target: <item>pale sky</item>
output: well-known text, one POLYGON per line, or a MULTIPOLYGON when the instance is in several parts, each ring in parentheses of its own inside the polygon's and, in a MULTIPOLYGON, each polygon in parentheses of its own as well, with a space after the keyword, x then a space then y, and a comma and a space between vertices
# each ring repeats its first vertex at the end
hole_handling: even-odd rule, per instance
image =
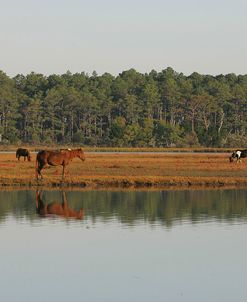
POLYGON ((14 0, 0 0, 0 69, 12 77, 19 73, 26 75, 32 71, 46 75, 64 73, 69 70, 73 73, 78 72, 85 72, 91 74, 94 70, 99 74, 106 72, 116 75, 131 68, 143 73, 153 70, 160 71, 170 66, 175 70, 188 75, 195 71, 204 74, 210 74, 214 75, 224 73, 247 74, 247 0, 241 0, 142 0, 14 0))

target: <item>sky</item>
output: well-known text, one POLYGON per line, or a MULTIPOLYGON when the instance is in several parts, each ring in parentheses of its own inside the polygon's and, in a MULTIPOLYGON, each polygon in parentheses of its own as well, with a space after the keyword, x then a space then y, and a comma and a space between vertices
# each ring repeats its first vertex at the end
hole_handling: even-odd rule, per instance
POLYGON ((91 73, 95 70, 99 75, 107 72, 116 75, 132 67, 143 74, 152 70, 160 71, 170 66, 176 71, 188 75, 194 72, 213 75, 230 73, 247 74, 247 20, 246 16, 247 8, 247 0, 149 0, 41 0, 0 0, 0 69, 11 77, 21 73, 25 75, 31 72, 41 73, 45 75, 81 72, 91 73))

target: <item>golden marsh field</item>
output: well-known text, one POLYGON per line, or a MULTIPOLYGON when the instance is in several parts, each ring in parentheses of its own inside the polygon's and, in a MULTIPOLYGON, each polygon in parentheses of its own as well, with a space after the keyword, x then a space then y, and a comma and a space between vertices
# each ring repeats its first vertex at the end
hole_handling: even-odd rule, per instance
POLYGON ((0 187, 12 186, 29 187, 42 186, 51 187, 102 188, 149 188, 171 187, 175 188, 182 187, 218 187, 222 186, 226 187, 247 186, 247 159, 243 159, 241 163, 230 163, 229 158, 230 152, 225 152, 203 153, 197 152, 193 153, 179 152, 109 152, 90 152, 85 148, 86 161, 83 162, 79 159, 74 159, 67 168, 66 176, 63 182, 61 179, 62 166, 52 167, 42 170, 44 178, 42 181, 37 181, 35 177, 35 165, 36 153, 32 150, 32 162, 24 161, 22 156, 19 162, 15 156, 15 152, 4 152, 0 153, 0 187))

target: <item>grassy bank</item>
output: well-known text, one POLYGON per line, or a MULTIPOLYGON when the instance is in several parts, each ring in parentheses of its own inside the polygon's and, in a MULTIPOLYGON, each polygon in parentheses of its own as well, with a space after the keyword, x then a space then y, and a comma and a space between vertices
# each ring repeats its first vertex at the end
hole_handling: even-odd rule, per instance
POLYGON ((33 152, 33 157, 31 162, 24 162, 22 157, 18 162, 13 153, 6 153, 0 154, 0 187, 10 186, 29 187, 43 186, 52 187, 103 188, 140 188, 147 187, 151 188, 158 187, 190 187, 195 186, 199 187, 208 186, 216 187, 225 186, 247 186, 247 159, 238 164, 228 162, 229 153, 193 153, 195 154, 187 153, 175 154, 167 153, 147 154, 143 153, 137 154, 115 153, 117 154, 97 153, 86 153, 86 161, 82 163, 79 159, 75 159, 69 166, 65 180, 61 182, 61 173, 62 167, 53 167, 43 170, 44 180, 38 182, 35 178, 35 155, 33 152))

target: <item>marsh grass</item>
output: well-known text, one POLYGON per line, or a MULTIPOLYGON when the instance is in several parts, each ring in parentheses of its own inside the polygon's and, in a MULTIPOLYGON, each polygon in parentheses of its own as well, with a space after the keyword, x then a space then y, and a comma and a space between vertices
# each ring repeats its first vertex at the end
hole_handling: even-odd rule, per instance
POLYGON ((14 153, 4 153, 0 154, 0 185, 5 186, 45 186, 54 187, 58 186, 85 187, 154 187, 179 186, 216 186, 247 185, 247 159, 238 164, 234 163, 229 163, 229 153, 132 153, 93 153, 85 152, 87 161, 83 162, 78 159, 74 159, 67 169, 65 180, 62 183, 61 178, 62 166, 52 167, 43 170, 44 181, 37 181, 35 178, 35 155, 33 152, 31 162, 16 159, 14 153))

